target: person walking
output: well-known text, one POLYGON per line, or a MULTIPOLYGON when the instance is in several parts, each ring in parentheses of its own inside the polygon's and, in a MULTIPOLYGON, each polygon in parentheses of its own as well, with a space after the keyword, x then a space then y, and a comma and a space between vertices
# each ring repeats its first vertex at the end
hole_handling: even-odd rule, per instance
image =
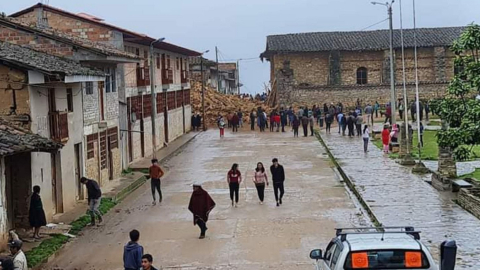
POLYGON ((103 220, 101 212, 100 213, 99 208, 101 201, 101 197, 102 193, 100 188, 97 182, 91 179, 87 179, 86 177, 82 177, 80 181, 81 181, 81 183, 85 185, 87 189, 88 199, 89 210, 91 219, 91 221, 90 225, 93 226, 95 225, 96 217, 98 218, 98 222, 102 224, 103 220))
POLYGON ((403 103, 403 99, 399 99, 398 102, 399 105, 398 106, 399 116, 401 120, 403 120, 404 112, 405 108, 403 103))
POLYGON ((346 125, 347 123, 348 131, 348 136, 350 137, 354 136, 354 117, 351 112, 350 112, 347 118, 346 125))
POLYGON ((238 132, 239 121, 239 117, 237 113, 235 112, 232 117, 231 120, 232 132, 238 132))
POLYGON ((294 113, 292 107, 289 107, 288 112, 287 110, 288 121, 289 119, 288 125, 291 126, 294 118, 294 113))
POLYGON ((265 122, 264 121, 265 125, 265 128, 269 128, 268 122, 269 124, 269 119, 267 114, 265 110, 263 110, 263 115, 265 122))
POLYGON ((390 134, 390 132, 388 128, 389 127, 388 125, 384 125, 384 128, 382 132, 382 137, 383 149, 384 153, 388 154, 389 150, 390 134))
POLYGON ((257 190, 258 197, 260 201, 260 204, 263 205, 264 199, 264 195, 265 185, 268 186, 269 184, 267 174, 265 173, 265 169, 262 162, 258 162, 254 174, 253 181, 257 190))
POLYGON ((341 126, 342 130, 342 136, 345 136, 345 132, 347 127, 347 116, 344 115, 344 117, 342 117, 342 119, 339 125, 341 126))
POLYGON ((194 225, 198 225, 201 231, 199 239, 205 239, 205 234, 208 229, 206 225, 210 213, 214 208, 216 204, 210 196, 207 191, 203 190, 201 184, 197 183, 193 185, 193 192, 191 196, 188 208, 193 215, 193 221, 194 225))
POLYGON ((354 120, 356 120, 356 124, 357 136, 361 136, 362 134, 362 130, 361 130, 363 122, 363 118, 362 115, 357 115, 356 119, 354 120))
POLYGON ((224 136, 225 122, 223 116, 220 116, 220 118, 218 122, 218 125, 220 133, 220 138, 223 138, 224 136))
POLYGON ((20 240, 12 240, 12 241, 8 243, 8 244, 13 261, 14 269, 17 270, 28 270, 28 266, 27 259, 23 251, 22 250, 23 242, 20 240))
POLYGON ((158 269, 153 266, 153 256, 149 254, 146 254, 142 256, 142 270, 156 270, 158 269))
POLYGON ((250 114, 250 126, 252 131, 256 130, 255 129, 256 115, 256 113, 254 109, 253 108, 250 114))
POLYGON ((300 122, 297 116, 295 115, 294 114, 294 118, 292 122, 292 126, 294 133, 294 137, 298 137, 300 122))
POLYGON ((159 203, 161 203, 163 198, 162 196, 161 187, 161 177, 165 176, 164 175, 164 172, 158 163, 158 159, 155 158, 151 160, 152 165, 149 168, 149 176, 151 180, 151 189, 153 200, 152 205, 156 205, 156 193, 155 191, 156 189, 159 195, 159 203))
POLYGON ((331 133, 331 127, 333 120, 334 115, 329 112, 327 112, 326 116, 325 114, 326 128, 326 133, 331 133))
POLYGON ((285 126, 286 126, 288 121, 287 119, 287 115, 285 111, 283 110, 281 110, 280 114, 281 122, 282 132, 285 132, 285 126))
POLYGON ((424 145, 423 141, 424 127, 422 122, 420 122, 420 146, 422 149, 424 145))
POLYGON ((339 114, 338 112, 337 118, 338 124, 339 122, 338 128, 338 132, 340 135, 341 131, 341 124, 344 116, 342 112, 340 112, 339 114))
POLYGON ((424 107, 426 116, 426 121, 429 121, 429 114, 430 112, 429 101, 426 100, 425 103, 424 107))
POLYGON ((238 164, 234 163, 232 166, 231 170, 227 173, 227 182, 229 186, 231 203, 232 203, 232 207, 237 207, 239 200, 239 189, 242 178, 240 171, 238 169, 238 164))
POLYGON ((33 229, 34 232, 33 237, 35 239, 39 239, 41 238, 39 232, 41 227, 46 225, 46 218, 42 202, 40 195, 40 186, 37 185, 33 187, 33 192, 30 199, 29 217, 29 221, 30 225, 33 229))
POLYGON ((367 125, 373 125, 373 107, 369 104, 368 103, 364 110, 365 112, 367 125))
POLYGON ((237 114, 239 121, 239 127, 243 128, 243 114, 241 110, 238 110, 237 114))
POLYGON ((309 120, 307 116, 302 116, 301 121, 304 134, 304 137, 307 137, 308 135, 308 126, 309 120))
POLYGON ((375 118, 378 118, 378 112, 380 108, 380 103, 379 105, 378 101, 376 101, 373 108, 375 114, 375 118))
POLYGON ((314 113, 310 114, 309 119, 309 123, 311 135, 309 136, 314 136, 314 129, 315 119, 313 114, 314 113))
POLYGON ((274 118, 274 120, 276 128, 276 132, 279 132, 280 130, 281 118, 279 114, 277 113, 275 113, 274 118))
POLYGON ((415 116, 416 114, 416 102, 412 102, 410 106, 410 110, 412 122, 415 122, 416 120, 415 116))
POLYGON ((198 112, 197 111, 196 120, 196 129, 198 132, 202 123, 202 118, 198 112))
POLYGON ((270 123, 270 132, 273 132, 274 131, 275 123, 275 113, 273 112, 272 111, 269 117, 270 123))
POLYGON ((139 231, 134 229, 129 234, 130 240, 124 247, 123 259, 124 269, 127 270, 139 270, 142 266, 142 259, 144 251, 143 247, 138 243, 140 235, 139 231))
POLYGON ((365 125, 363 131, 362 136, 364 144, 364 151, 366 154, 368 150, 369 136, 370 133, 368 125, 365 125))
POLYGON ((387 104, 386 108, 385 117, 385 122, 383 123, 387 123, 388 122, 391 126, 392 122, 392 112, 390 104, 387 104))
POLYGON ((274 189, 274 193, 277 207, 282 204, 282 200, 284 193, 284 187, 285 175, 283 166, 278 163, 278 159, 274 158, 271 163, 273 163, 270 168, 270 171, 272 175, 272 180, 274 189))

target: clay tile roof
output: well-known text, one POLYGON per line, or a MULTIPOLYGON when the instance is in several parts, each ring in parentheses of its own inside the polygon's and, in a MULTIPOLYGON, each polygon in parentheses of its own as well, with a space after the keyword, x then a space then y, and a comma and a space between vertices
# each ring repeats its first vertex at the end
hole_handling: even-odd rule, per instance
MULTIPOLYGON (((384 50, 389 48, 389 30, 377 30, 373 31, 326 32, 300 33, 295 34, 273 35, 267 37, 267 49, 260 57, 269 57, 267 55, 282 52, 297 52, 340 51, 384 50)), ((416 29, 417 43, 417 47, 440 47, 451 46, 454 40, 458 38, 466 27, 444 27, 440 28, 422 28, 416 29)), ((406 48, 414 47, 413 29, 404 29, 404 43, 406 48)), ((401 48, 401 41, 400 30, 394 30, 394 48, 401 48)))
POLYGON ((125 57, 131 59, 140 59, 137 55, 123 51, 107 44, 96 42, 91 41, 87 39, 82 38, 60 31, 50 28, 41 28, 34 25, 27 24, 27 23, 15 18, 2 16, 0 14, 0 24, 8 25, 28 31, 37 33, 42 34, 50 38, 58 40, 62 42, 70 43, 76 46, 102 54, 109 56, 125 57))
POLYGON ((10 122, 6 120, 0 118, 0 156, 6 156, 24 152, 43 151, 53 151, 61 148, 62 145, 51 140, 17 127, 10 122))
POLYGON ((51 55, 42 52, 36 51, 30 48, 0 41, 0 60, 8 62, 43 72, 50 73, 55 73, 65 75, 74 75, 97 76, 105 76, 105 73, 102 71, 82 66, 79 63, 72 60, 51 55))
MULTIPOLYGON (((44 9, 49 11, 59 13, 71 17, 88 21, 123 33, 125 41, 127 41, 138 44, 149 46, 150 42, 157 40, 144 34, 136 32, 107 23, 102 19, 92 15, 84 13, 80 13, 76 14, 62 9, 40 3, 38 3, 30 7, 19 11, 10 15, 10 17, 18 17, 24 14, 32 11, 40 7, 44 9)), ((200 56, 201 53, 173 44, 166 42, 159 42, 154 45, 155 48, 178 53, 188 56, 200 56)))

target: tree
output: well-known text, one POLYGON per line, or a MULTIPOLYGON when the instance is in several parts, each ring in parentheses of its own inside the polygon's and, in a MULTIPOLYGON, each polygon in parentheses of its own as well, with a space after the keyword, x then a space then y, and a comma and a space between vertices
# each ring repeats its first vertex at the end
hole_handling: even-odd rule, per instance
POLYGON ((454 63, 455 67, 455 74, 453 79, 448 86, 445 98, 435 100, 432 104, 432 111, 449 125, 437 133, 437 140, 439 147, 443 147, 452 149, 455 160, 462 161, 472 158, 472 148, 476 145, 480 144, 480 57, 479 53, 480 47, 480 26, 475 24, 470 24, 461 35, 453 44, 451 48, 456 56, 454 63))

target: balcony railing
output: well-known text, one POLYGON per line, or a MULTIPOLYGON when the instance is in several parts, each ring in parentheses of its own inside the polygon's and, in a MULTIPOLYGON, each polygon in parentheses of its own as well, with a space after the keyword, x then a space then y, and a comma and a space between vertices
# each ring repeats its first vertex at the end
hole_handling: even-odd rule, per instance
POLYGON ((188 74, 186 70, 182 70, 181 73, 181 83, 183 84, 188 83, 188 74))
POLYGON ((150 84, 150 75, 149 68, 147 67, 137 67, 137 86, 149 86, 150 84))
POLYGON ((162 84, 166 85, 167 84, 173 84, 173 70, 163 70, 162 77, 162 84))
POLYGON ((49 123, 51 139, 55 141, 63 144, 67 142, 69 138, 68 123, 68 112, 50 112, 49 115, 49 123))

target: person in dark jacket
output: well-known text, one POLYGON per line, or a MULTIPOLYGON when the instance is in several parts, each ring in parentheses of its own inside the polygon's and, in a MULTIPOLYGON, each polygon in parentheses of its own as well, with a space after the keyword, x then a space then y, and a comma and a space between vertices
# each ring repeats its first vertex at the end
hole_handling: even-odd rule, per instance
POLYGON ((142 256, 142 269, 145 270, 157 270, 153 265, 153 256, 149 254, 146 254, 142 256))
POLYGON ((135 230, 133 230, 129 233, 130 239, 130 240, 124 247, 123 259, 124 267, 125 270, 137 270, 141 268, 142 266, 142 259, 144 250, 142 246, 138 244, 139 239, 140 235, 139 231, 135 230))
POLYGON ((97 182, 93 180, 82 177, 80 181, 81 181, 81 183, 86 185, 88 197, 89 213, 90 211, 91 220, 91 224, 89 225, 95 225, 95 217, 96 215, 100 224, 103 221, 102 216, 99 210, 98 211, 101 201, 101 197, 102 193, 100 188, 97 182))
POLYGON ((250 114, 250 122, 251 130, 253 131, 255 130, 256 114, 255 110, 252 110, 250 114))
POLYGON ((193 215, 194 221, 194 225, 198 225, 201 229, 201 233, 199 239, 205 239, 205 234, 208 229, 206 225, 208 218, 209 214, 214 208, 216 204, 210 196, 207 191, 203 190, 202 185, 198 183, 193 185, 193 191, 188 208, 193 215))
POLYGON ((302 126, 304 134, 304 137, 307 137, 308 135, 308 128, 309 120, 307 116, 302 116, 301 121, 302 126))
POLYGON ((292 122, 292 126, 294 133, 294 137, 298 137, 298 131, 300 124, 300 122, 297 116, 295 114, 292 122))
POLYGON ((287 118, 287 113, 282 109, 280 112, 281 122, 282 132, 285 132, 285 126, 286 126, 288 121, 287 118))
POLYGON ((196 118, 195 114, 192 114, 191 121, 192 130, 195 131, 196 131, 196 118))
POLYGON ((235 112, 232 117, 231 120, 232 132, 238 132, 239 120, 240 122, 238 114, 235 112))
POLYGON ((196 130, 199 131, 201 126, 202 120, 202 118, 198 112, 195 118, 195 120, 196 130))
POLYGON ((278 207, 281 203, 282 205, 282 200, 284 193, 284 187, 285 175, 283 166, 278 163, 278 159, 275 157, 272 161, 273 164, 271 165, 270 169, 272 176, 272 180, 274 189, 274 193, 276 201, 276 206, 278 207), (279 192, 280 190, 280 195, 278 194, 279 192))
POLYGON ((354 127, 355 123, 354 119, 355 119, 351 112, 350 112, 346 122, 348 129, 348 136, 350 137, 355 136, 354 133, 354 127))
POLYGON ((45 226, 47 224, 46 222, 46 218, 41 198, 39 194, 40 194, 40 187, 37 185, 33 187, 33 193, 31 196, 30 202, 29 217, 29 221, 30 225, 34 228, 34 232, 33 236, 36 240, 40 238, 39 231, 41 226, 45 226))

